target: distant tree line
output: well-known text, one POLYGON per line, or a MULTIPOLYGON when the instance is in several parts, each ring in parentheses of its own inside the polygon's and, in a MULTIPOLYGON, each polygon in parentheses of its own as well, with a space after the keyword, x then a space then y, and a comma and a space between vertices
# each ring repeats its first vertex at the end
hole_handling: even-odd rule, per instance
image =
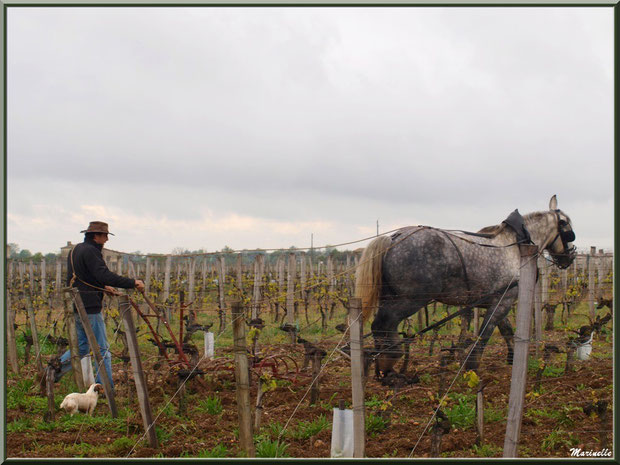
POLYGON ((27 249, 20 249, 19 245, 15 243, 9 243, 8 245, 7 258, 13 260, 32 261, 36 263, 41 262, 44 258, 46 261, 53 261, 57 259, 60 255, 60 253, 49 253, 44 255, 40 252, 33 253, 27 249))
MULTIPOLYGON (((242 253, 243 263, 253 263, 257 255, 264 255, 268 264, 275 264, 280 257, 286 257, 288 253, 298 251, 293 245, 288 249, 284 249, 273 251, 251 250, 244 250, 236 251, 228 246, 226 246, 219 251, 211 252, 213 254, 229 254, 230 260, 238 253, 242 253)), ((11 260, 32 261, 39 264, 44 258, 46 261, 54 261, 60 257, 60 253, 49 253, 44 255, 40 252, 33 253, 27 249, 20 249, 19 245, 15 243, 8 243, 7 259, 11 260)), ((319 249, 305 250, 306 255, 314 261, 326 261, 329 255, 336 262, 345 262, 347 254, 351 254, 351 251, 341 251, 329 246, 319 249)), ((171 255, 179 256, 188 255, 198 255, 210 253, 205 249, 191 250, 181 247, 177 247, 172 250, 171 255)), ((132 261, 136 263, 146 262, 146 258, 144 253, 140 251, 134 251, 126 255, 133 255, 132 261)), ((216 260, 215 255, 205 256, 208 263, 216 260)), ((167 254, 157 254, 163 257, 167 254)))

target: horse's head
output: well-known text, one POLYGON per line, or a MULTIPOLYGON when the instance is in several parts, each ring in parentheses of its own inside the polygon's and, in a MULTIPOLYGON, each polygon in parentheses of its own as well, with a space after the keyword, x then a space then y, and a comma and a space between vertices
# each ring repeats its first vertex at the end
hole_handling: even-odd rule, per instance
POLYGON ((569 267, 572 263, 576 255, 576 248, 573 244, 575 238, 575 234, 572 227, 570 218, 563 212, 557 208, 557 199, 555 194, 550 201, 549 208, 554 213, 556 220, 556 228, 555 235, 546 248, 550 255, 555 265, 563 269, 569 267))
POLYGON ((379 331, 373 328, 373 332, 375 343, 375 349, 374 353, 375 363, 375 371, 377 378, 383 377, 394 370, 394 366, 404 354, 402 340, 396 331, 379 331))

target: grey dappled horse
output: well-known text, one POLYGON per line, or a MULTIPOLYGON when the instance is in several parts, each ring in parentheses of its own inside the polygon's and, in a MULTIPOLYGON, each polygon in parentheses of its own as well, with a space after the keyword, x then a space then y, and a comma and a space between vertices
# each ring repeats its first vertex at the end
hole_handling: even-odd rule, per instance
POLYGON ((571 245, 575 238, 569 217, 558 208, 555 194, 550 201, 548 211, 534 212, 521 217, 516 209, 502 224, 485 228, 476 233, 443 230, 424 226, 404 227, 391 236, 382 236, 373 240, 364 250, 356 274, 356 296, 362 300, 363 317, 366 321, 376 310, 376 316, 371 326, 375 342, 377 373, 388 374, 402 355, 401 341, 397 332, 399 323, 434 300, 449 305, 486 308, 480 337, 467 362, 467 369, 477 369, 485 346, 496 326, 505 318, 517 297, 520 262, 519 242, 532 242, 538 246, 539 253, 547 249, 555 265, 566 269, 575 258, 575 248, 571 245))

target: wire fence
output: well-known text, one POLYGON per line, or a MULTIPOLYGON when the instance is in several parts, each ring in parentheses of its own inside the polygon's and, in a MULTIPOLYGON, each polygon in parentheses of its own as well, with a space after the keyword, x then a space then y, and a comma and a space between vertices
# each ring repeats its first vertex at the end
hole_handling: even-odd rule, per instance
MULTIPOLYGON (((295 396, 283 420, 283 427, 273 440, 283 442, 303 407, 312 386, 319 377, 334 376, 347 366, 346 343, 350 323, 346 317, 351 297, 355 294, 355 270, 359 263, 359 253, 331 257, 330 263, 314 267, 297 257, 292 290, 287 279, 286 268, 276 262, 256 280, 252 258, 238 268, 232 259, 225 271, 196 255, 175 257, 176 263, 171 260, 167 272, 164 268, 150 270, 150 297, 159 311, 172 317, 175 331, 180 330, 179 309, 182 305, 198 324, 220 324, 215 345, 229 345, 230 336, 227 329, 232 322, 227 311, 231 300, 241 300, 245 305, 245 320, 257 315, 266 320, 258 338, 260 348, 274 353, 283 352, 299 360, 306 355, 303 345, 278 341, 287 335, 278 332, 286 321, 293 321, 295 334, 310 341, 327 352, 317 376, 307 376, 301 389, 294 386, 295 396), (202 270, 192 260, 202 259, 202 270), (260 292, 257 299, 254 289, 256 281, 260 292), (163 288, 167 279, 169 288, 163 288)), ((571 348, 566 344, 580 325, 592 323, 590 313, 582 308, 609 305, 613 292, 613 275, 609 257, 585 255, 573 269, 558 271, 545 261, 539 262, 541 274, 546 276, 545 289, 540 290, 539 304, 563 305, 560 320, 563 332, 546 333, 537 344, 541 347, 556 344, 559 351, 543 363, 534 358, 533 374, 543 365, 554 366, 555 372, 540 377, 538 393, 525 403, 532 410, 544 399, 546 410, 561 410, 569 401, 571 407, 583 409, 604 398, 611 401, 611 392, 607 392, 613 371, 611 358, 605 368, 599 368, 596 379, 602 378, 606 386, 592 388, 592 380, 586 379, 579 385, 580 400, 554 397, 551 393, 562 391, 561 385, 578 382, 580 374, 570 371, 558 372, 571 348)), ((464 363, 474 346, 462 344, 464 337, 479 338, 490 318, 481 313, 478 335, 474 335, 467 315, 453 320, 440 329, 413 337, 414 333, 454 312, 458 307, 432 303, 407 319, 401 333, 413 339, 407 346, 407 354, 421 369, 418 374, 432 376, 424 385, 400 386, 395 389, 400 396, 420 391, 433 391, 433 402, 424 405, 428 414, 408 412, 408 419, 421 424, 407 457, 418 456, 418 445, 428 451, 427 441, 439 411, 444 410, 446 401, 457 402, 460 397, 451 398, 455 385, 461 392, 464 363), (442 357, 456 353, 446 366, 439 366, 442 357), (446 378, 446 386, 439 393, 435 382, 446 378)), ((44 272, 30 265, 14 264, 12 273, 7 274, 11 311, 17 311, 16 326, 25 336, 28 331, 25 308, 29 305, 34 307, 38 327, 43 328, 41 346, 49 347, 48 340, 60 333, 64 320, 57 295, 64 277, 51 280, 43 287, 44 272)), ((575 410, 567 414, 564 427, 545 427, 544 418, 533 417, 538 424, 535 432, 524 429, 523 434, 540 436, 545 433, 574 437, 580 434, 598 435, 610 434, 611 428, 578 429, 575 410)), ((495 366, 506 363, 507 353, 502 341, 493 340, 483 355, 483 364, 495 366)), ((192 377, 187 376, 158 406, 153 425, 167 418, 170 405, 178 401, 179 392, 192 377)), ((132 266, 132 256, 115 270, 127 273, 133 265, 135 276, 143 276, 146 271, 137 260, 132 266)), ((383 350, 383 354, 403 357, 403 338, 393 347, 383 350)), ((344 392, 328 385, 321 388, 321 397, 330 399, 344 392)), ((118 315, 118 305, 113 298, 106 300, 107 316, 118 315)), ((146 436, 147 430, 131 446, 124 456, 132 457, 146 436)), ((370 380, 371 391, 381 396, 388 388, 370 380)), ((149 334, 146 323, 139 321, 137 327, 143 341, 149 334)), ((203 354, 192 367, 192 371, 207 365, 208 359, 203 354)), ((265 406, 268 416, 276 416, 282 405, 265 406)), ((143 359, 156 359, 149 346, 143 345, 143 359)), ((84 420, 72 443, 79 444, 86 424, 84 420)), ((116 340, 120 327, 119 322, 116 328, 110 325, 111 340, 116 340)), ((141 308, 147 304, 137 295, 135 299, 141 308)), ((220 370, 209 375, 217 377, 228 372, 220 370)), ((371 337, 366 344, 370 349, 374 345, 371 337)), ((199 344, 194 337, 189 343, 199 344)))

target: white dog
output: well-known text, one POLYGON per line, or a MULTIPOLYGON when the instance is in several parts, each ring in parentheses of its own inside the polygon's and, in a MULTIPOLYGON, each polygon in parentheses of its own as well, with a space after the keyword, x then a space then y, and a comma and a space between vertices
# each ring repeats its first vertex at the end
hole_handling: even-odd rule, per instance
POLYGON ((87 413, 88 415, 92 415, 97 404, 99 393, 105 392, 101 384, 96 383, 91 385, 86 393, 71 393, 66 396, 59 406, 72 416, 78 411, 87 413))

